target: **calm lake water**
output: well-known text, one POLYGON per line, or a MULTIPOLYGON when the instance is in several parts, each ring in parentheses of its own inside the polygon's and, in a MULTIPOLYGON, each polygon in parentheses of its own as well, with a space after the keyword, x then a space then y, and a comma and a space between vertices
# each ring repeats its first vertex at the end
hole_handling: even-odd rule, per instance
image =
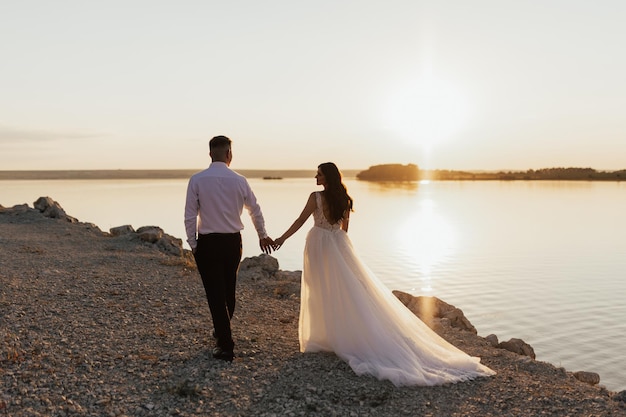
MULTIPOLYGON (((481 335, 496 334, 501 341, 517 336, 532 345, 539 360, 565 367, 569 371, 587 370, 600 373, 602 385, 613 391, 626 390, 626 302, 626 224, 623 213, 626 206, 626 184, 613 182, 434 182, 399 186, 362 182, 346 178, 346 185, 356 202, 349 233, 356 249, 366 263, 389 287, 419 295, 434 295, 462 309, 481 335)), ((136 228, 146 225, 158 225, 168 233, 184 240, 183 212, 187 180, 73 180, 69 181, 0 181, 0 204, 7 206, 24 203, 31 205, 40 196, 50 196, 61 204, 68 214, 82 221, 94 223, 106 232, 112 227, 129 224, 136 228)), ((300 213, 310 192, 317 190, 314 178, 274 180, 249 179, 265 213, 268 232, 273 236, 279 236, 300 213)), ((312 223, 312 219, 275 254, 283 270, 300 270, 305 236, 312 223)), ((244 256, 259 255, 257 237, 245 213, 244 256)))

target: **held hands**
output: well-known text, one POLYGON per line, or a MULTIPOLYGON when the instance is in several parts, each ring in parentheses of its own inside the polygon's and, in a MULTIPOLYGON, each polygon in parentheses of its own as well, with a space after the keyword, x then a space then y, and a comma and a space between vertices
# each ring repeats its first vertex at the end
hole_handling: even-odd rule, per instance
POLYGON ((278 237, 280 238, 275 239, 273 245, 273 249, 276 250, 280 249, 280 248, 284 243, 286 239, 282 237, 278 237))
POLYGON ((286 239, 286 238, 281 237, 274 240, 269 237, 265 237, 267 238, 260 239, 259 243, 262 251, 267 254, 271 254, 272 250, 277 251, 284 243, 286 239))
POLYGON ((265 238, 260 239, 259 243, 260 247, 263 252, 263 253, 270 254, 274 248, 275 251, 275 241, 269 237, 265 237, 265 238))

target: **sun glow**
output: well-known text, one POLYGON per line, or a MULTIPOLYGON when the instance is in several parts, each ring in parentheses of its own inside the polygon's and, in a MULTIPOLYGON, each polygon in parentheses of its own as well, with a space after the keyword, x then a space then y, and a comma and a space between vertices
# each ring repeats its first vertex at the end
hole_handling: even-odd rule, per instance
POLYGON ((423 294, 430 294, 433 290, 432 271, 435 265, 446 260, 455 250, 456 242, 456 233, 454 229, 437 211, 434 202, 428 198, 421 201, 414 215, 397 229, 397 238, 400 243, 399 247, 409 255, 420 274, 419 290, 423 294))
POLYGON ((427 76, 398 87, 396 94, 390 98, 387 110, 387 119, 388 127, 409 143, 420 147, 426 152, 461 129, 466 122, 468 112, 463 96, 449 84, 431 76, 427 76))

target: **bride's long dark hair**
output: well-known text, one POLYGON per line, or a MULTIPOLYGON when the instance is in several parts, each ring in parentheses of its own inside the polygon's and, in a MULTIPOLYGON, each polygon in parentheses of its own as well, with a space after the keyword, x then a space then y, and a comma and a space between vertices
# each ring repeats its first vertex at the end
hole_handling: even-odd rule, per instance
POLYGON ((343 183, 341 173, 335 164, 331 162, 321 163, 318 167, 326 179, 326 189, 323 191, 325 199, 329 209, 329 213, 331 217, 329 220, 336 222, 342 219, 348 210, 352 211, 353 205, 353 199, 347 194, 347 189, 343 183))

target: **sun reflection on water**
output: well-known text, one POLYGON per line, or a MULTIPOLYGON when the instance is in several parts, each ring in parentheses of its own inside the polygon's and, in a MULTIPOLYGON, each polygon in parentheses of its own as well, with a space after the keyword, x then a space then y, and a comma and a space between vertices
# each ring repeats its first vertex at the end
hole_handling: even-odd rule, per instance
POLYGON ((435 291, 436 283, 436 276, 432 276, 435 266, 447 260, 456 251, 456 231, 437 210, 437 205, 432 199, 424 198, 417 201, 417 206, 414 212, 396 230, 396 237, 401 249, 411 261, 410 268, 416 268, 419 274, 419 282, 414 289, 425 295, 431 295, 435 291))

